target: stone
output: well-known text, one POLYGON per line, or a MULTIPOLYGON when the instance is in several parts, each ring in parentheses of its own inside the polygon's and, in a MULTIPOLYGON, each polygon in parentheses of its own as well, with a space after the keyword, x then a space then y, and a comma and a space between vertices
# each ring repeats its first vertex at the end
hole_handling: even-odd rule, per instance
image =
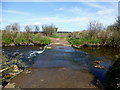
POLYGON ((0 90, 2 90, 3 86, 1 84, 0 86, 0 90))
POLYGON ((9 45, 11 46, 15 46, 15 44, 13 43, 11 44, 9 45))
POLYGON ((41 79, 41 83, 42 82, 45 80, 41 79))
POLYGON ((93 62, 98 64, 102 62, 103 61, 95 61, 93 62))
POLYGON ((95 68, 104 69, 104 67, 99 65, 96 65, 94 66, 95 68))
POLYGON ((51 49, 53 47, 47 47, 47 49, 51 49))
POLYGON ((27 74, 32 72, 30 70, 26 70, 22 73, 26 73, 27 74))
POLYGON ((9 83, 3 88, 15 88, 15 83, 9 83))
POLYGON ((19 70, 17 65, 14 65, 13 67, 13 71, 16 72, 20 71, 19 70))
POLYGON ((78 48, 82 47, 81 46, 73 45, 73 47, 78 48))
POLYGON ((60 40, 60 38, 59 38, 55 40, 60 40))

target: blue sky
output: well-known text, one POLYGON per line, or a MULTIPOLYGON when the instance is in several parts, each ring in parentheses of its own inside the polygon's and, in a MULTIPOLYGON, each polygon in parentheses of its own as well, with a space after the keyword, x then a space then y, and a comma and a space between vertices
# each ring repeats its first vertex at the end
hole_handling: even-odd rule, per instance
POLYGON ((2 5, 2 27, 0 28, 4 29, 6 25, 7 25, 18 22, 22 28, 21 29, 21 30, 25 30, 23 29, 25 25, 39 25, 41 28, 41 25, 46 24, 53 24, 60 29, 58 30, 61 31, 76 31, 85 30, 87 29, 87 25, 89 21, 96 20, 99 22, 103 23, 105 25, 109 25, 114 23, 118 13, 118 3, 116 2, 3 2, 2 5))

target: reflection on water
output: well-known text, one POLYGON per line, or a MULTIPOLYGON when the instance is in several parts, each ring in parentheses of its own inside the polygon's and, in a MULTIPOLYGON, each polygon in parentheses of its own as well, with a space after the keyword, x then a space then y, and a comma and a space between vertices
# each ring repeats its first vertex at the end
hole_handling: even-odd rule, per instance
POLYGON ((66 67, 71 68, 75 70, 87 70, 91 72, 102 82, 103 82, 105 73, 109 67, 113 62, 112 60, 116 54, 117 55, 119 52, 118 48, 117 51, 113 49, 109 48, 110 49, 100 48, 82 48, 78 50, 79 49, 73 49, 72 47, 62 46, 56 46, 52 49, 46 49, 42 54, 38 54, 32 57, 28 58, 29 57, 31 52, 34 51, 39 50, 39 47, 37 46, 21 46, 17 47, 4 47, 3 49, 4 53, 9 55, 9 56, 15 53, 16 52, 22 53, 22 55, 20 59, 24 61, 29 67, 42 68, 51 68, 62 67, 66 67), (101 69, 95 68, 94 67, 95 64, 93 62, 97 60, 101 60, 103 61, 100 65, 105 67, 105 69, 101 69))
POLYGON ((104 48, 106 47, 81 47, 79 50, 90 53, 91 54, 102 57, 108 57, 114 59, 116 55, 120 54, 120 48, 114 48, 110 47, 112 48, 108 47, 104 48))

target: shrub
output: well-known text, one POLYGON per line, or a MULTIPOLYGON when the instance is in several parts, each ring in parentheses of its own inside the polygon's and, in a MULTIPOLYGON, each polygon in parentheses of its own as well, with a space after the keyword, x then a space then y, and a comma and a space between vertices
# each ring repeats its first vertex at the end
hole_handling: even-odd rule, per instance
POLYGON ((23 34, 19 33, 16 38, 15 37, 14 43, 18 44, 23 43, 28 43, 29 42, 25 37, 23 34))
POLYGON ((51 41, 48 37, 41 35, 43 34, 38 33, 34 34, 35 33, 21 32, 16 32, 3 30, 2 33, 3 31, 2 36, 2 43, 5 44, 9 44, 13 43, 17 44, 24 43, 31 43, 33 41, 37 42, 35 43, 44 44, 50 44, 51 42, 51 41), (29 33, 29 37, 28 35, 29 33))
POLYGON ((48 36, 51 36, 56 34, 58 29, 59 28, 57 28, 53 25, 42 25, 42 29, 44 34, 48 36))
POLYGON ((104 27, 103 27, 102 23, 100 23, 94 20, 95 21, 90 21, 88 25, 89 36, 90 38, 94 38, 96 34, 97 33, 101 31, 101 29, 102 31, 104 27))
POLYGON ((51 42, 51 41, 48 37, 44 36, 40 36, 40 34, 36 34, 32 36, 31 40, 34 42, 38 42, 40 44, 50 44, 51 42))
POLYGON ((104 30, 104 28, 102 24, 95 21, 91 22, 89 24, 88 30, 84 31, 86 30, 79 32, 74 32, 70 33, 68 37, 70 38, 66 39, 72 44, 74 45, 74 44, 78 45, 83 44, 87 44, 89 45, 94 44, 98 44, 102 46, 107 46, 116 47, 120 47, 120 33, 119 26, 118 26, 120 22, 117 22, 117 24, 108 26, 106 30, 104 30))
POLYGON ((116 60, 114 64, 111 66, 107 72, 106 77, 105 88, 108 89, 115 90, 119 90, 120 88, 120 55, 119 55, 116 60))
POLYGON ((88 45, 97 44, 101 42, 102 41, 98 39, 86 38, 82 37, 84 38, 67 38, 68 41, 73 45, 82 45, 87 44, 88 45))
POLYGON ((12 33, 9 31, 4 30, 3 32, 2 30, 2 43, 7 44, 11 44, 13 42, 12 33))

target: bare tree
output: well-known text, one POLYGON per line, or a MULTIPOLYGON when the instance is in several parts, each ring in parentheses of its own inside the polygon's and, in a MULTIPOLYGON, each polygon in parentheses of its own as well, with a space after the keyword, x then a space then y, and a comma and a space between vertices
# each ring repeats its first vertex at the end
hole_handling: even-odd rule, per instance
POLYGON ((30 33, 32 30, 33 29, 31 25, 26 25, 25 27, 26 33, 25 38, 26 36, 26 39, 30 41, 31 39, 30 40, 31 34, 30 33))
POLYGON ((107 28, 107 31, 117 31, 117 27, 113 25, 109 25, 107 28))
POLYGON ((15 23, 10 26, 12 26, 12 30, 18 32, 20 29, 20 27, 18 23, 15 23))
POLYGON ((88 25, 88 30, 103 30, 104 26, 103 28, 103 24, 98 22, 94 20, 95 21, 90 21, 88 25))
POLYGON ((119 16, 116 21, 115 25, 114 26, 118 29, 116 30, 120 31, 120 16, 119 16))
POLYGON ((57 28, 53 25, 42 25, 42 29, 45 34, 51 36, 55 34, 56 33, 57 33, 58 28, 57 28))
POLYGON ((116 20, 116 21, 113 25, 109 25, 107 28, 107 31, 120 31, 120 18, 119 16, 116 20))
POLYGON ((38 25, 33 26, 35 27, 35 32, 39 32, 40 29, 38 25))
POLYGON ((32 26, 30 25, 26 25, 25 28, 26 32, 28 32, 28 33, 32 31, 32 26))
POLYGON ((88 28, 90 37, 93 37, 94 36, 96 32, 101 32, 99 31, 104 30, 104 25, 103 27, 102 23, 100 23, 94 20, 95 21, 90 21, 88 25, 88 28))
POLYGON ((5 28, 5 30, 9 30, 8 31, 12 30, 12 26, 11 25, 7 25, 5 28))

